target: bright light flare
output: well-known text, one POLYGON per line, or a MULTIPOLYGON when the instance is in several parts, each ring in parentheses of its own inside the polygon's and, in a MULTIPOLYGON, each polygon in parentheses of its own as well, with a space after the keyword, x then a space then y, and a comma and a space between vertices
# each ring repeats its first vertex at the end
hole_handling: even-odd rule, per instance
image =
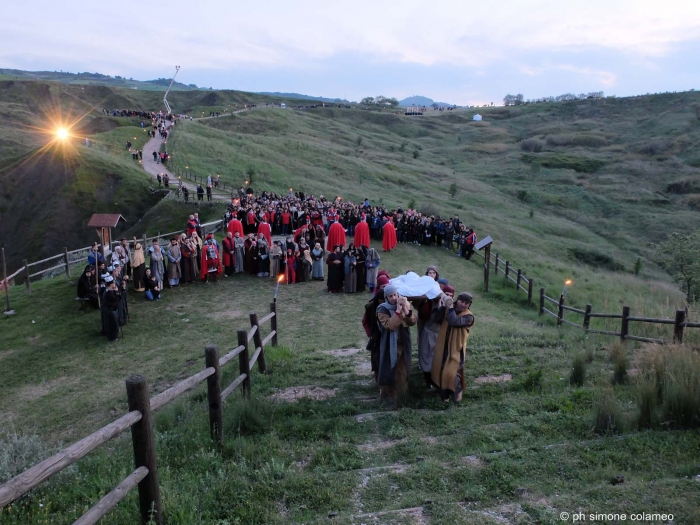
POLYGON ((278 283, 281 283, 284 279, 284 275, 280 275, 278 278, 278 283))
POLYGON ((58 128, 56 131, 56 137, 61 140, 66 140, 69 136, 69 131, 65 128, 58 128))
POLYGON ((571 285, 574 282, 570 279, 567 279, 564 284, 567 286, 571 285))

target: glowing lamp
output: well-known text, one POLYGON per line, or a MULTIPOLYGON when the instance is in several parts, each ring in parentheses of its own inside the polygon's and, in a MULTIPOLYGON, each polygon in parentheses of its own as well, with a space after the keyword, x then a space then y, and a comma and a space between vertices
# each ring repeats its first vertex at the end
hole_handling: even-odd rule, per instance
POLYGON ((67 129, 63 128, 58 128, 56 131, 56 135, 58 139, 63 140, 67 139, 69 135, 69 133, 67 129))

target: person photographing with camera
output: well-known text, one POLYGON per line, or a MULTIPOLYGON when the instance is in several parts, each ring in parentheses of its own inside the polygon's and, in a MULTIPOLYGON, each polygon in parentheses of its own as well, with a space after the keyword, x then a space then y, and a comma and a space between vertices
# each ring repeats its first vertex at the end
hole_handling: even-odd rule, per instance
POLYGON ((400 295, 396 286, 389 284, 384 289, 385 302, 379 305, 377 309, 377 320, 381 333, 379 359, 378 382, 380 386, 380 400, 390 399, 395 401, 399 395, 405 392, 408 386, 408 374, 411 362, 411 344, 410 327, 416 324, 417 319, 407 298, 400 295))

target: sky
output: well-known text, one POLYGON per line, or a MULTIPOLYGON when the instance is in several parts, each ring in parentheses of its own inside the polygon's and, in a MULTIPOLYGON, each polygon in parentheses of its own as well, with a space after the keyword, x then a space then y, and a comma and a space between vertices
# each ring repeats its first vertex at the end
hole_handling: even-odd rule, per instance
POLYGON ((5 3, 0 21, 0 67, 28 70, 87 71, 143 80, 172 76, 175 65, 181 65, 178 81, 221 89, 290 92, 354 100, 379 95, 401 99, 416 94, 444 102, 462 105, 502 103, 504 95, 521 93, 528 99, 560 94, 598 91, 617 96, 700 89, 700 0, 590 0, 586 2, 531 0, 490 2, 467 0, 430 0, 327 2, 314 0, 239 2, 209 0, 150 2, 129 0, 93 2, 69 0, 29 0, 5 3))

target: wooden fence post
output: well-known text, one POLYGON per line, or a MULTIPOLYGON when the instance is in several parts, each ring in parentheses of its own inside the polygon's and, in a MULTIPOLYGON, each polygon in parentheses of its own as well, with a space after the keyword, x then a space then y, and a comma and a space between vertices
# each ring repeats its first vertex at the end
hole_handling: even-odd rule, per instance
POLYGON ((506 261, 505 274, 506 281, 509 275, 510 269, 510 265, 509 261, 506 261))
POLYGON ((485 247, 484 268, 484 284, 485 292, 488 292, 489 283, 490 267, 490 245, 485 247))
POLYGON ((274 301, 270 303, 270 312, 275 314, 271 319, 271 329, 275 331, 275 335, 272 336, 271 343, 274 348, 278 345, 278 336, 277 329, 278 325, 277 320, 277 313, 276 302, 274 301))
POLYGON ((683 341, 684 324, 686 320, 686 311, 683 309, 677 309, 676 312, 674 327, 674 342, 681 344, 683 341))
POLYGON ((533 291, 533 279, 529 279, 528 284, 528 299, 527 299, 529 308, 530 307, 532 307, 533 303, 532 299, 533 291))
POLYGON ((250 397, 251 389, 251 385, 249 365, 249 358, 247 334, 246 330, 238 330, 237 333, 238 341, 238 345, 244 347, 243 351, 239 355, 239 370, 240 374, 246 374, 246 378, 242 384, 243 397, 250 397))
POLYGON ((585 330, 589 330, 590 326, 590 321, 591 317, 592 306, 591 304, 587 304, 585 310, 584 318, 583 323, 583 329, 585 330))
POLYGON ((628 318, 630 315, 630 306, 623 306, 621 323, 620 340, 624 343, 628 334, 629 328, 629 322, 628 318))
POLYGON ((254 312, 249 313, 251 328, 254 326, 257 326, 253 339, 255 350, 256 352, 259 347, 261 350, 257 360, 258 367, 259 373, 266 373, 266 365, 264 352, 264 348, 262 342, 261 332, 261 328, 258 321, 258 315, 254 312))
POLYGON ((522 277, 522 273, 521 269, 519 269, 517 271, 516 285, 515 287, 517 292, 519 290, 522 277))
POLYGON ((29 295, 31 292, 30 275, 29 270, 28 261, 24 258, 23 263, 25 270, 26 287, 26 291, 29 295))
POLYGON ((494 275, 497 275, 498 273, 500 259, 498 253, 496 253, 495 263, 494 270, 494 275))
POLYGON ((143 466, 149 469, 148 475, 138 484, 141 524, 155 523, 161 525, 163 521, 162 504, 160 497, 157 470, 157 463, 154 436, 152 425, 148 385, 145 377, 140 375, 131 375, 126 381, 128 407, 129 411, 138 410, 142 415, 141 420, 133 425, 131 429, 135 463, 136 469, 143 466))
POLYGON ((558 306, 557 325, 560 326, 562 325, 562 321, 564 313, 564 296, 565 295, 561 294, 559 300, 558 306))
POLYGON ((70 278, 70 273, 69 260, 67 247, 64 247, 64 254, 65 270, 66 276, 69 280, 70 278))
POLYGON ((544 314, 545 302, 545 288, 540 288, 540 309, 539 314, 542 315, 544 314))
POLYGON ((145 255, 146 254, 148 253, 147 238, 146 233, 144 233, 143 238, 143 242, 142 249, 145 255))
POLYGON ((2 247, 2 256, 3 274, 3 278, 4 288, 6 299, 6 308, 5 313, 11 313, 11 308, 9 294, 9 284, 7 281, 7 271, 5 255, 5 249, 6 248, 2 247))
POLYGON ((210 435, 212 440, 221 445, 223 438, 223 416, 221 394, 221 375, 219 363, 219 354, 218 345, 206 345, 205 352, 205 368, 213 367, 216 372, 207 378, 210 428, 210 435))

